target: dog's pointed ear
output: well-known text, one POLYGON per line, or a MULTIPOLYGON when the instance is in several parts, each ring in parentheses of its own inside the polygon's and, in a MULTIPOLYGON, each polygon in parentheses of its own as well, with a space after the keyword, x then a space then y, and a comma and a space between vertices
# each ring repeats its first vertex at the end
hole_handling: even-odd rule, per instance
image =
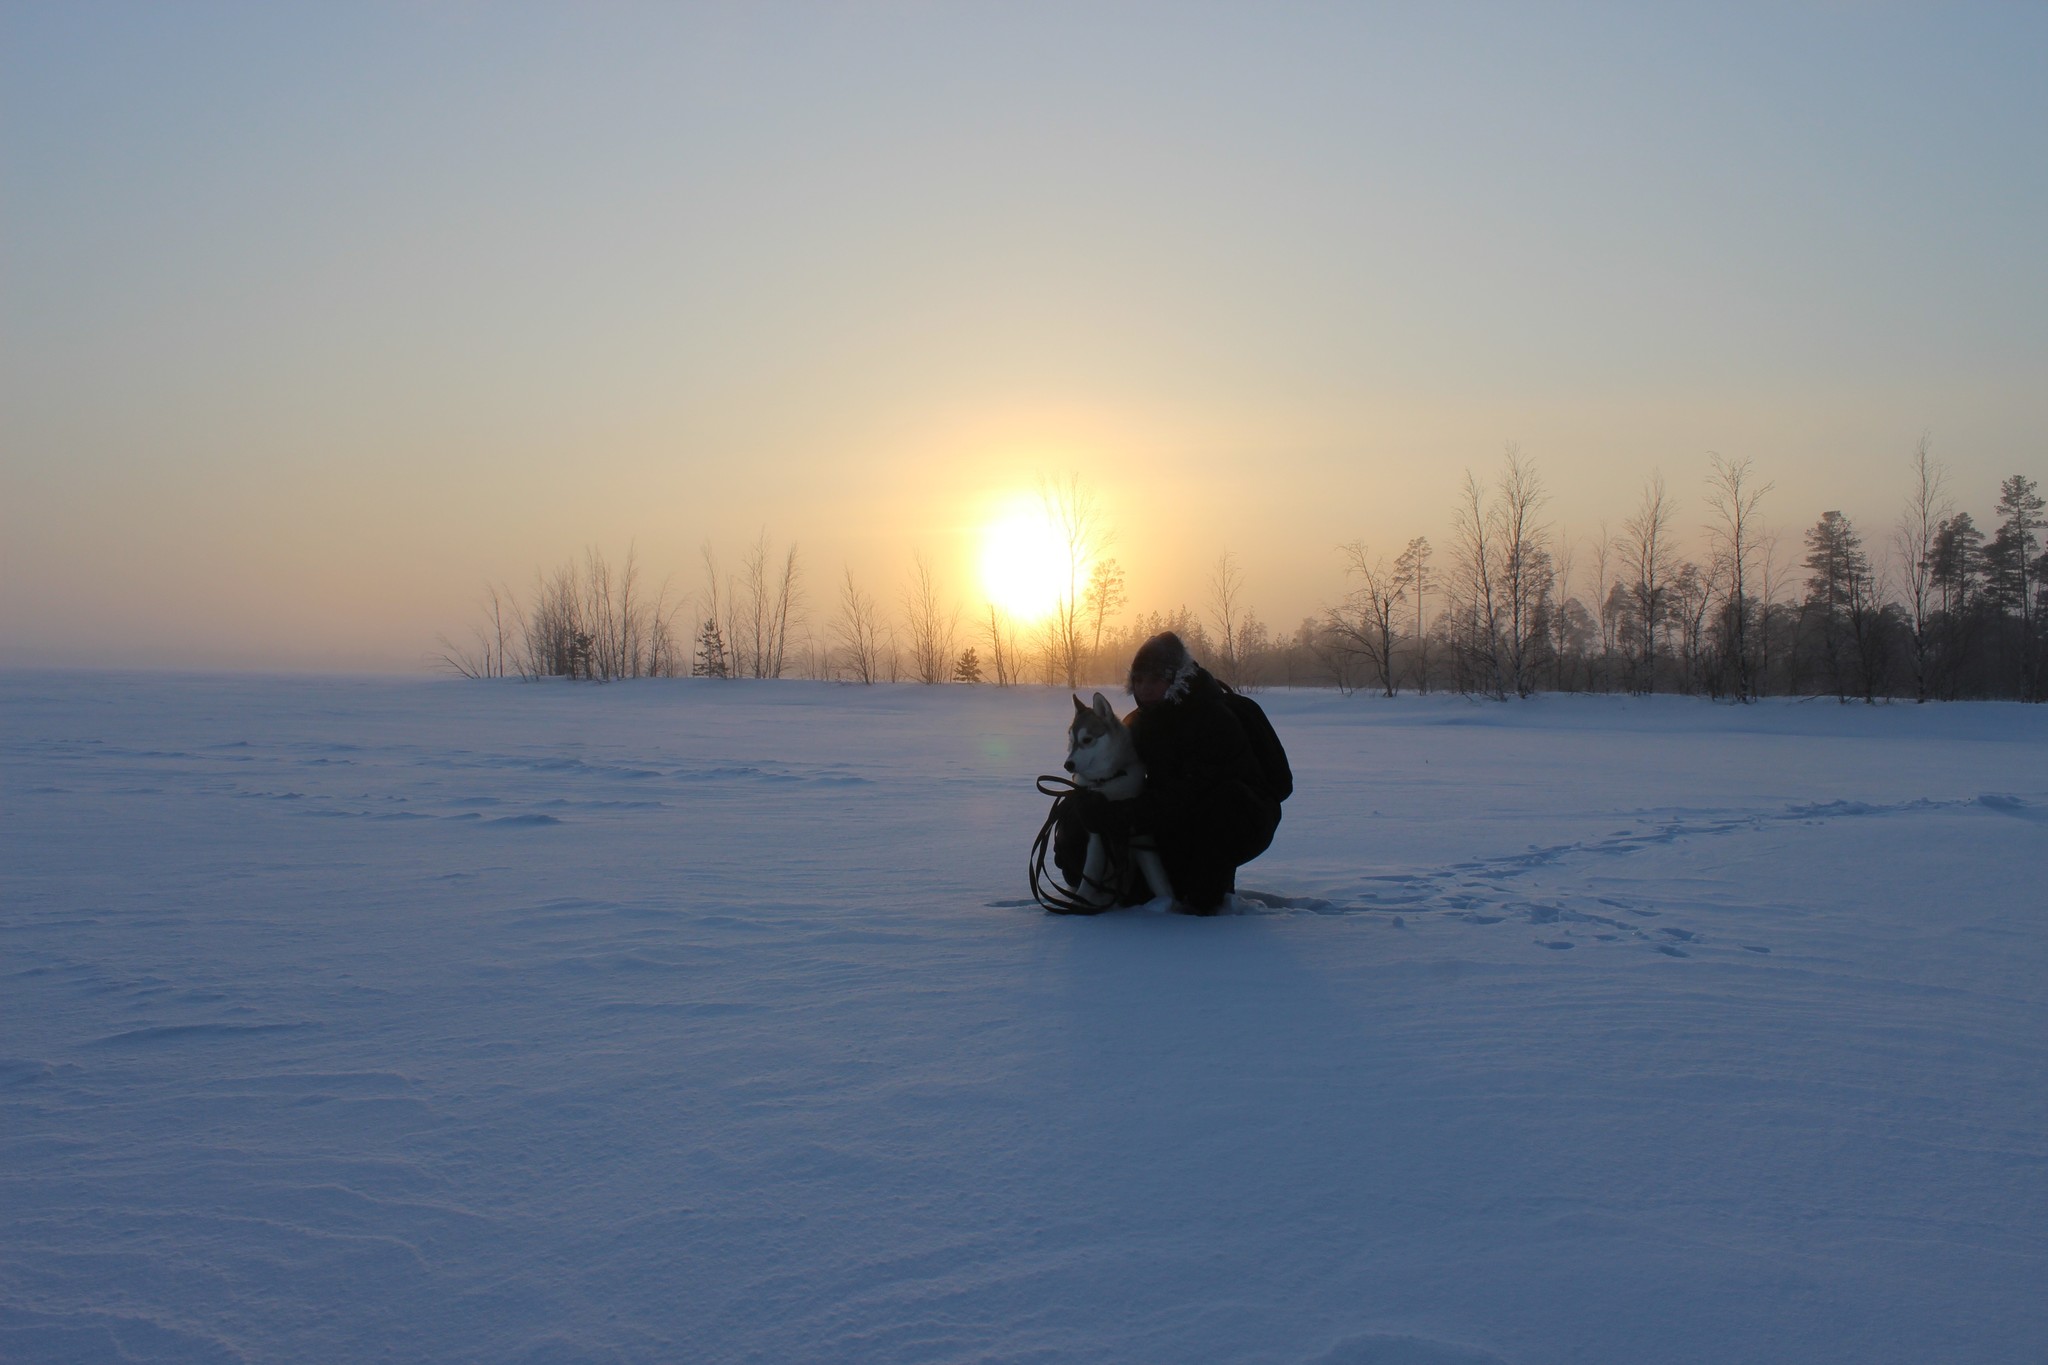
POLYGON ((1090 708, 1082 703, 1077 694, 1073 698, 1074 705, 1077 712, 1087 714, 1090 708))
POLYGON ((1097 715, 1110 722, 1117 722, 1118 718, 1113 705, 1100 691, 1093 693, 1093 710, 1097 715))

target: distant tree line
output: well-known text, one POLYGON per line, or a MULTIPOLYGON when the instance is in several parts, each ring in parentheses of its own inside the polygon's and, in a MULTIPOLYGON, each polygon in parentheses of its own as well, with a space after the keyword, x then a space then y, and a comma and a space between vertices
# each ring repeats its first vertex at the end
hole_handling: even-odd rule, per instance
POLYGON ((468 677, 555 676, 601 680, 629 677, 673 675, 678 668, 678 642, 673 623, 678 607, 665 587, 650 601, 645 594, 636 550, 629 547, 622 565, 615 565, 594 548, 550 573, 539 573, 524 600, 505 586, 487 586, 480 620, 465 643, 444 640, 437 662, 446 669, 468 677))
POLYGON ((1842 700, 1996 698, 2048 701, 2048 553, 2043 553, 2043 500, 2036 481, 2016 474, 2001 483, 1989 539, 1948 494, 1946 474, 1922 441, 1911 462, 1912 487, 1889 537, 1874 546, 1840 511, 1827 511, 1802 534, 1798 559, 1759 515, 1769 484, 1759 482, 1749 460, 1712 457, 1706 485, 1705 557, 1683 558, 1677 544, 1677 504, 1655 476, 1619 530, 1571 543, 1538 519, 1546 498, 1533 464, 1511 448, 1488 486, 1467 474, 1441 570, 1426 539, 1413 539, 1391 564, 1356 544, 1342 547, 1350 590, 1321 616, 1302 623, 1277 666, 1290 682, 1316 681, 1383 692, 1440 688, 1498 698, 1543 691, 1678 692, 1743 701, 1767 695, 1831 695, 1842 700))
POLYGON ((1219 551, 1200 607, 1133 613, 1101 510, 1076 476, 1042 491, 1065 555, 1065 581, 1049 614, 1025 624, 987 603, 969 616, 918 552, 895 593, 878 596, 843 568, 829 608, 814 621, 796 546, 775 551, 764 531, 731 571, 704 550, 705 589, 689 597, 644 590, 634 550, 616 567, 596 550, 537 579, 524 596, 492 587, 466 645, 445 645, 439 662, 463 676, 805 678, 859 682, 1103 684, 1117 682, 1140 641, 1174 629, 1218 676, 1237 687, 1317 686, 1382 693, 1448 691, 1499 699, 1549 692, 1681 693, 1743 701, 1774 694, 1862 699, 2048 698, 2048 552, 2043 551, 2044 503, 2036 481, 2017 474, 2002 481, 1987 534, 1949 495, 1946 473, 1923 438, 1910 463, 1911 483, 1898 521, 1874 544, 1839 511, 1826 511, 1792 546, 1761 514, 1770 489, 1746 458, 1709 457, 1699 558, 1681 552, 1680 503, 1654 475, 1619 528, 1568 538, 1541 518, 1548 499, 1535 464, 1511 446, 1491 480, 1465 475, 1442 550, 1416 535, 1389 559, 1357 541, 1336 548, 1345 584, 1334 602, 1280 637, 1248 605, 1243 571, 1233 552, 1219 551))
POLYGON ((765 531, 729 570, 708 546, 703 552, 704 589, 680 598, 666 585, 649 597, 632 547, 619 567, 594 547, 551 573, 539 573, 524 594, 496 584, 486 589, 478 618, 461 641, 443 638, 435 663, 461 676, 589 679, 691 676, 716 679, 797 677, 855 682, 990 683, 1004 687, 1028 681, 1079 683, 1106 642, 1105 626, 1125 605, 1122 571, 1101 553, 1111 541, 1097 504, 1076 476, 1042 490, 1046 516, 1060 543, 1066 579, 1051 612, 1041 621, 1020 623, 992 604, 967 620, 924 555, 916 552, 898 595, 880 598, 845 568, 825 619, 813 620, 802 561, 794 543, 776 552, 765 531))

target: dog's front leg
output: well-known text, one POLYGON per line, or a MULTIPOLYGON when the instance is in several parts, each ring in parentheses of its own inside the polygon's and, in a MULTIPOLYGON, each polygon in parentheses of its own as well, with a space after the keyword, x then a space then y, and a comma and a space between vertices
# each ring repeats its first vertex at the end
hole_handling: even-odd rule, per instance
POLYGON ((1108 846, 1102 835, 1090 832, 1078 897, 1084 902, 1098 908, 1108 908, 1115 897, 1108 846))
POLYGON ((1154 900, 1169 902, 1175 901, 1174 892, 1159 855, 1148 837, 1141 836, 1133 840, 1131 852, 1154 900))

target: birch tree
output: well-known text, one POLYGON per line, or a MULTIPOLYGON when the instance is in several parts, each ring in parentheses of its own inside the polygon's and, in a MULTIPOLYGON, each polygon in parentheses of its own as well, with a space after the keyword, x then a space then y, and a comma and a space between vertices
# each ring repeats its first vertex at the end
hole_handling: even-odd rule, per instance
POLYGON ((1381 560, 1370 560, 1363 542, 1353 541, 1339 547, 1345 562, 1345 572, 1352 585, 1343 602, 1326 610, 1325 633, 1337 651, 1368 663, 1385 697, 1395 697, 1395 649, 1399 631, 1395 620, 1404 596, 1396 574, 1381 560))
POLYGON ((1042 653, 1047 673, 1063 678, 1070 688, 1077 686, 1084 656, 1085 592, 1089 567, 1111 541, 1096 498, 1075 473, 1064 481, 1045 484, 1040 495, 1061 556, 1061 586, 1042 634, 1042 653))
POLYGON ((1661 472, 1647 482, 1637 511, 1625 520, 1617 544, 1627 578, 1626 585, 1641 630, 1633 690, 1643 694, 1654 692, 1659 626, 1666 616, 1669 581, 1676 566, 1671 542, 1674 507, 1667 497, 1661 472))
POLYGON ((1406 601, 1412 599, 1412 636, 1414 643, 1415 673, 1418 691, 1426 696, 1430 689, 1429 638, 1426 617, 1426 596, 1438 586, 1429 565, 1433 550, 1426 537, 1414 537, 1394 561, 1394 582, 1406 601))
POLYGON ((1707 501, 1716 518, 1707 528, 1720 564, 1724 596, 1719 632, 1725 671, 1737 701, 1749 702, 1758 695, 1757 611, 1752 583, 1761 528, 1757 509, 1772 484, 1756 484, 1748 457, 1729 459, 1711 454, 1707 501))
POLYGON ((983 637, 988 643, 990 651, 990 665, 994 671, 996 684, 1000 687, 1009 687, 1019 679, 1022 662, 1022 644, 1018 637, 1015 624, 1001 612, 996 605, 990 602, 987 606, 987 617, 982 626, 983 637))
POLYGON ((1944 521, 1952 514, 1953 504, 1946 492, 1945 470, 1929 456, 1929 438, 1923 434, 1910 463, 1912 481, 1905 506, 1894 530, 1894 546, 1904 589, 1902 605, 1910 637, 1915 702, 1926 703, 1933 688, 1937 647, 1935 615, 1940 591, 1936 578, 1936 546, 1944 521))
POLYGON ((954 661, 953 648, 958 622, 958 609, 947 610, 943 604, 929 563, 921 552, 914 554, 912 576, 906 588, 904 602, 912 665, 920 682, 929 685, 946 681, 950 664, 954 661))
POLYGON ((1453 518, 1453 590, 1457 594, 1459 618, 1454 625, 1468 683, 1491 697, 1528 696, 1536 688, 1536 669, 1544 640, 1543 616, 1551 584, 1548 528, 1535 519, 1546 499, 1535 466, 1510 444, 1489 498, 1469 469, 1453 518))
POLYGON ((882 666, 882 627, 874 600, 857 585, 848 566, 842 581, 838 616, 834 623, 834 632, 838 639, 841 665, 851 679, 866 686, 877 682, 882 666))
POLYGON ((1225 682, 1236 688, 1244 679, 1244 631, 1246 616, 1243 600, 1243 575, 1232 553, 1225 549, 1214 563, 1209 579, 1209 617, 1217 632, 1216 641, 1220 652, 1210 661, 1212 667, 1225 682))

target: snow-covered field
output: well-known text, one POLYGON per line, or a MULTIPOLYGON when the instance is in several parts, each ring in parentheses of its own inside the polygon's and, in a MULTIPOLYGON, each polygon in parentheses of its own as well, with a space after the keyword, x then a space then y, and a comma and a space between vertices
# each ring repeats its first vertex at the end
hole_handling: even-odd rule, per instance
POLYGON ((1051 918, 1024 902, 1024 860, 1070 707, 1064 691, 679 682, 591 685, 14 673, 0 683, 0 1359, 11 1361, 629 1361, 1494 1362, 2018 1362, 2048 1354, 2048 708, 1548 698, 1525 704, 1264 693, 1300 781, 1274 849, 1239 881, 1262 901, 1228 918, 1051 918))

